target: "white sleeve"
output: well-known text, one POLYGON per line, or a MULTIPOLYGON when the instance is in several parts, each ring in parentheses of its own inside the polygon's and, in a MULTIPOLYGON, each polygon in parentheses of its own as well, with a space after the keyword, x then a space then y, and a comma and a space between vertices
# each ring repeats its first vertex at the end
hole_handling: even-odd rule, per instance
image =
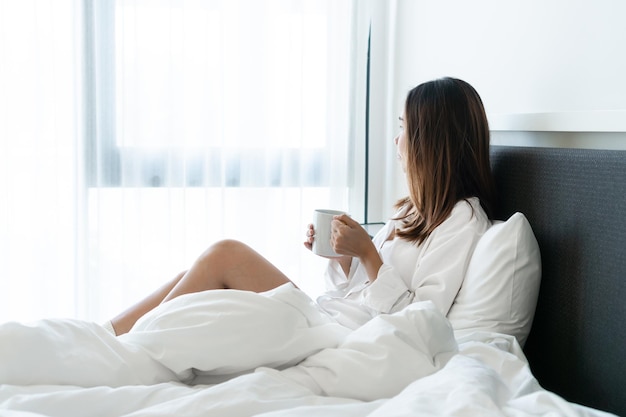
POLYGON ((389 313, 407 305, 415 298, 413 293, 391 265, 387 264, 383 264, 380 268, 376 279, 362 291, 361 303, 379 313, 389 313))
POLYGON ((472 211, 470 204, 458 204, 450 216, 427 238, 414 266, 410 284, 403 280, 392 265, 384 264, 380 269, 376 278, 363 292, 362 303, 381 313, 396 311, 414 301, 431 300, 445 316, 448 312, 461 286, 471 256, 477 242, 490 224, 480 207, 472 211))
POLYGON ((330 258, 324 276, 325 288, 328 293, 336 293, 337 291, 342 292, 346 290, 348 286, 349 280, 346 276, 339 262, 330 258))

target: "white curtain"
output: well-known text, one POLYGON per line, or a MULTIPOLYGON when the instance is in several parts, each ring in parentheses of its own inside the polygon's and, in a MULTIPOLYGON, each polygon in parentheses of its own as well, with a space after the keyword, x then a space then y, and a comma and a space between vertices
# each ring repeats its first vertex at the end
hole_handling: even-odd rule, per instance
POLYGON ((303 289, 314 295, 322 289, 323 260, 313 257, 301 244, 314 207, 341 208, 359 214, 359 196, 355 126, 359 119, 355 96, 353 4, 348 0, 138 0, 94 1, 48 0, 0 0, 0 272, 0 321, 65 316, 101 320, 111 317, 186 267, 212 242, 226 237, 243 240, 276 264, 303 289))

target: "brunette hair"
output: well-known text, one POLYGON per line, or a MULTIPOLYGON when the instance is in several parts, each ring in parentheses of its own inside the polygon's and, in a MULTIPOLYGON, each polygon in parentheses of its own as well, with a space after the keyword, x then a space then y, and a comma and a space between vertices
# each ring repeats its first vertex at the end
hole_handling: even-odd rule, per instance
POLYGON ((421 84, 409 91, 405 102, 406 146, 406 171, 409 195, 396 204, 397 208, 407 207, 405 213, 396 220, 404 220, 404 226, 396 232, 399 237, 418 243, 423 242, 451 213, 456 203, 463 199, 477 197, 489 218, 493 218, 493 208, 495 196, 495 186, 491 171, 489 152, 490 135, 487 118, 481 98, 473 87, 466 82, 458 79, 447 77, 421 84))

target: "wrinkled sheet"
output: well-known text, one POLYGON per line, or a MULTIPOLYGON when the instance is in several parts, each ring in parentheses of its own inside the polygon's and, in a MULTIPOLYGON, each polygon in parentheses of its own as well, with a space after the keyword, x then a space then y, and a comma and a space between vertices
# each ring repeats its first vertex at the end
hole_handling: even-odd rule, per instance
POLYGON ((478 333, 456 340, 448 322, 430 302, 414 303, 399 313, 379 316, 354 331, 346 329, 325 316, 307 296, 289 284, 263 294, 225 290, 186 295, 165 303, 144 317, 129 334, 116 338, 96 324, 74 320, 45 320, 31 324, 11 323, 0 325, 0 416, 211 416, 381 416, 488 415, 520 416, 524 415, 602 416, 607 414, 570 403, 540 387, 532 375, 519 346, 513 337, 492 333, 478 333))

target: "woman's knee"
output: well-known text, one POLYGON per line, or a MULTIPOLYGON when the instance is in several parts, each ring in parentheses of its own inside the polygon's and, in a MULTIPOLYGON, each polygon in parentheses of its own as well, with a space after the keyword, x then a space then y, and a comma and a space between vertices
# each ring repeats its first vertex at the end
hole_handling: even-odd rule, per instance
POLYGON ((246 251, 250 249, 246 244, 237 240, 231 239, 225 239, 214 243, 205 251, 205 255, 211 254, 212 255, 228 256, 246 251))
POLYGON ((195 269, 204 280, 210 279, 213 286, 217 288, 248 290, 259 292, 268 290, 290 281, 287 277, 277 268, 256 251, 247 245, 239 241, 231 239, 227 239, 217 242, 209 247, 200 259, 195 269))
POLYGON ((197 263, 207 266, 211 265, 214 267, 219 265, 225 267, 229 264, 242 262, 246 257, 246 253, 251 253, 252 251, 247 245, 239 241, 232 239, 226 239, 214 243, 201 255, 197 261, 197 263))

